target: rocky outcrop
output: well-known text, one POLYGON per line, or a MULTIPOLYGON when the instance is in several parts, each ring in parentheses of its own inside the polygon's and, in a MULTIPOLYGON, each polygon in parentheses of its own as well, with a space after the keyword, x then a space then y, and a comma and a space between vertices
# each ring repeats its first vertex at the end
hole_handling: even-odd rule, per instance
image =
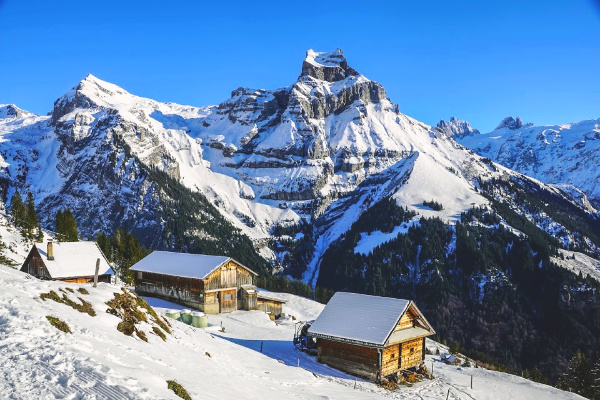
POLYGON ((323 80, 329 82, 334 82, 342 80, 350 76, 355 76, 360 74, 357 71, 349 67, 341 49, 337 49, 332 52, 316 52, 313 50, 308 50, 302 66, 301 76, 309 76, 319 80, 323 80))
POLYGON ((461 139, 467 136, 479 135, 480 131, 471 127, 468 121, 459 120, 455 117, 451 117, 449 121, 440 120, 437 125, 437 129, 438 128, 449 137, 453 137, 456 139, 461 139))
POLYGON ((519 129, 523 127, 523 123, 520 117, 519 116, 515 119, 511 116, 509 116, 501 121, 499 125, 496 128, 496 130, 504 128, 509 128, 507 129, 514 130, 519 129))

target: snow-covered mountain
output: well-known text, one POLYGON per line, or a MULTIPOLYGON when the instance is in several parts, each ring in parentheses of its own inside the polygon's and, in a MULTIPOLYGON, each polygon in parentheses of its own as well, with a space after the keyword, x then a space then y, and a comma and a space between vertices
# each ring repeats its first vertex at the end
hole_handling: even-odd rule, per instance
MULTIPOLYGON (((315 284, 323 251, 349 229, 362 213, 381 199, 393 195, 398 203, 427 217, 436 216, 450 222, 471 207, 490 203, 479 191, 480 182, 511 177, 529 179, 477 156, 454 140, 482 137, 465 122, 455 119, 434 128, 400 113, 387 97, 383 87, 350 67, 340 49, 326 54, 308 50, 298 78, 292 85, 274 90, 239 88, 232 92, 231 98, 216 106, 198 107, 159 102, 131 94, 121 88, 90 75, 57 100, 49 116, 32 115, 11 105, 2 107, 0 114, 0 176, 5 183, 7 200, 16 189, 33 192, 45 227, 52 229, 54 213, 63 206, 72 209, 82 233, 89 236, 121 226, 135 233, 146 244, 154 248, 223 250, 227 239, 212 228, 229 224, 251 240, 263 256, 275 260, 276 254, 265 244, 273 242, 273 229, 306 221, 314 224, 314 253, 308 257, 304 279, 315 284), (434 200, 444 206, 441 211, 422 206, 424 201, 434 200), (181 215, 180 209, 188 209, 191 215, 181 215)), ((506 120, 507 130, 523 123, 506 120)), ((564 196, 571 202, 574 190, 564 196)))
POLYGON ((448 213, 455 215, 472 203, 480 204, 485 202, 474 190, 472 178, 489 170, 481 162, 475 169, 469 166, 478 160, 430 127, 400 113, 387 98, 382 87, 349 67, 341 51, 320 53, 307 51, 298 80, 291 86, 275 90, 236 89, 230 99, 217 106, 199 108, 158 102, 133 95, 119 87, 89 75, 74 88, 56 101, 50 116, 39 116, 20 111, 15 106, 5 106, 0 122, 2 175, 8 183, 8 199, 16 188, 33 191, 45 225, 51 227, 53 214, 60 207, 68 207, 73 211, 84 234, 91 235, 98 231, 115 229, 116 221, 143 235, 146 243, 159 246, 161 229, 159 210, 165 206, 160 189, 150 177, 147 168, 164 172, 190 189, 202 193, 231 223, 257 242, 267 240, 274 225, 292 223, 323 214, 332 201, 352 193, 370 178, 401 179, 384 192, 389 194, 411 175, 420 176, 420 182, 400 190, 399 195, 412 207, 433 196, 448 198, 448 213), (453 185, 452 193, 439 186, 440 181, 453 185))
POLYGON ((509 117, 500 124, 496 130, 486 134, 458 137, 459 143, 511 169, 556 186, 578 200, 582 206, 593 212, 590 203, 596 209, 600 208, 600 137, 600 119, 590 120, 567 124, 534 126, 530 124, 523 125, 519 117, 515 120, 509 117))

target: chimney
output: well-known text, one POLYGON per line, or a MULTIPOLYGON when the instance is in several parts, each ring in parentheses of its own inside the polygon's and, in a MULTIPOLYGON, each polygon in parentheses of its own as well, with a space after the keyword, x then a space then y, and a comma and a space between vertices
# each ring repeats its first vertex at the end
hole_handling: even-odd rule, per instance
POLYGON ((50 260, 54 260, 53 251, 53 242, 52 238, 50 238, 48 239, 47 250, 47 259, 50 260))

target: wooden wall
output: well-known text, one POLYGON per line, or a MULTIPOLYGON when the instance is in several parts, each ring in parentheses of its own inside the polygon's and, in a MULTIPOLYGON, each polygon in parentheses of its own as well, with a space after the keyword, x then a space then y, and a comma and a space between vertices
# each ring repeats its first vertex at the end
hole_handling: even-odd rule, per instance
POLYGON ((220 308, 219 312, 223 313, 224 312, 231 312, 237 310, 237 297, 236 288, 231 290, 226 290, 218 292, 220 303, 220 308))
POLYGON ((400 368, 405 369, 417 366, 421 364, 423 360, 423 344, 424 338, 420 338, 401 343, 401 361, 400 368))
POLYGON ((25 261, 20 270, 27 273, 40 279, 52 279, 49 273, 44 264, 42 257, 37 249, 37 247, 33 247, 25 261))
POLYGON ((141 279, 139 272, 135 272, 135 279, 136 291, 145 294, 170 299, 202 310, 201 306, 204 302, 203 293, 204 282, 202 280, 165 275, 146 272, 141 273, 141 279))
POLYGON ((319 361, 340 370, 375 381, 378 377, 378 349, 366 347, 319 338, 317 339, 318 357, 319 361))
POLYGON ((382 365, 381 376, 387 376, 399 371, 400 369, 400 344, 396 344, 389 346, 382 351, 382 365))
POLYGON ((239 294, 238 299, 238 309, 242 309, 247 311, 249 310, 253 310, 257 309, 257 292, 252 293, 248 293, 244 290, 239 290, 238 293, 239 294))
POLYGON ((410 328, 414 327, 417 322, 416 321, 416 314, 410 307, 401 317, 399 322, 395 328, 394 331, 402 330, 403 329, 410 328))
MULTIPOLYGON (((64 279, 58 279, 58 280, 70 283, 77 283, 79 284, 93 282, 95 277, 91 276, 93 277, 76 277, 64 279)), ((99 275, 98 278, 98 282, 102 282, 109 283, 111 282, 111 275, 105 274, 107 275, 99 275)))
POLYGON ((275 318, 279 318, 282 313, 283 303, 267 299, 257 298, 257 305, 256 309, 269 313, 273 314, 275 318))
POLYGON ((253 285, 253 275, 246 269, 234 261, 230 261, 225 265, 216 270, 208 276, 205 282, 205 286, 206 290, 212 290, 224 288, 232 288, 234 287, 238 289, 243 285, 253 285))

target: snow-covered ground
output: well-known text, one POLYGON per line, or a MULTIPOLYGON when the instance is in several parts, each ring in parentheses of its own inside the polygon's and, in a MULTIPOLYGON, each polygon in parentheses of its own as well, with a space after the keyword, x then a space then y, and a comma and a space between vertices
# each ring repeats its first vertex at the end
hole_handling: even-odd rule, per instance
POLYGON ((559 249, 558 251, 564 257, 552 257, 552 261, 562 267, 572 271, 577 274, 581 272, 584 277, 588 275, 600 282, 600 260, 595 259, 586 255, 586 254, 559 249))
POLYGON ((376 231, 368 233, 361 233, 361 237, 354 250, 355 253, 367 255, 373 251, 378 246, 396 238, 401 234, 406 234, 411 227, 415 226, 419 226, 419 218, 417 217, 412 220, 395 227, 391 232, 376 231))
MULTIPOLYGON (((104 303, 121 290, 117 287, 101 283, 97 289, 85 284, 89 294, 68 294, 74 301, 76 295, 90 302, 97 313, 94 317, 79 312, 63 304, 40 299, 40 293, 67 288, 77 289, 79 285, 60 282, 41 281, 6 266, 0 267, 0 399, 156 399, 177 398, 167 387, 166 380, 175 379, 185 387, 193 398, 224 399, 236 398, 253 399, 361 399, 372 398, 437 399, 444 398, 450 388, 450 399, 514 399, 579 398, 574 395, 510 375, 480 369, 451 367, 436 361, 437 356, 428 356, 427 365, 434 363, 435 379, 391 392, 318 363, 315 358, 295 350, 291 342, 294 329, 293 315, 299 320, 314 319, 324 306, 310 300, 287 294, 273 294, 289 300, 284 309, 287 317, 275 323, 259 311, 209 316, 209 329, 199 329, 174 321, 166 342, 149 332, 149 325, 144 323, 139 327, 147 333, 148 342, 124 335, 116 330, 118 318, 105 312, 108 307, 104 303), (46 322, 46 315, 58 316, 69 325, 73 334, 64 334, 46 322), (474 390, 469 389, 470 375, 474 375, 474 390), (226 332, 219 332, 222 324, 226 332), (261 341, 264 349, 260 354, 261 341)), ((182 308, 166 301, 146 298, 162 314, 166 308, 182 308)))

